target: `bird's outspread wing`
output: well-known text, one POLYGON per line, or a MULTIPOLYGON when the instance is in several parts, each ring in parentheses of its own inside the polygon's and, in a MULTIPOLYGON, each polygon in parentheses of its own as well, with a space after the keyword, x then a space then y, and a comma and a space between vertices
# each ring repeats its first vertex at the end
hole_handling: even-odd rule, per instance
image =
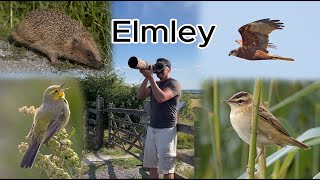
POLYGON ((290 136, 288 132, 285 129, 280 123, 278 119, 275 118, 277 117, 274 117, 268 109, 262 105, 260 105, 259 110, 259 117, 263 120, 270 124, 274 127, 280 132, 288 136, 290 136))
POLYGON ((256 21, 252 22, 241 27, 238 30, 242 37, 242 46, 246 47, 255 48, 259 49, 265 52, 269 52, 267 50, 269 43, 269 35, 273 30, 277 29, 281 29, 284 27, 280 21, 281 20, 270 20, 268 17, 267 19, 263 19, 256 21))

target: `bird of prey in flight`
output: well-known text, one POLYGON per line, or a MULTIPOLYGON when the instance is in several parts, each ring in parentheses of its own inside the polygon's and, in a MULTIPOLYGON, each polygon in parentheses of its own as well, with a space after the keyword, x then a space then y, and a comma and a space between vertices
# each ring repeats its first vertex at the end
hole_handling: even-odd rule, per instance
POLYGON ((276 48, 275 44, 269 43, 269 34, 273 31, 277 29, 281 29, 284 27, 280 20, 270 20, 270 18, 266 18, 268 19, 263 19, 252 22, 247 24, 243 26, 238 29, 239 33, 241 34, 242 40, 235 40, 240 46, 239 48, 234 50, 230 51, 229 56, 232 55, 241 58, 249 60, 279 60, 294 61, 294 59, 280 56, 276 55, 269 54, 267 48, 276 48))

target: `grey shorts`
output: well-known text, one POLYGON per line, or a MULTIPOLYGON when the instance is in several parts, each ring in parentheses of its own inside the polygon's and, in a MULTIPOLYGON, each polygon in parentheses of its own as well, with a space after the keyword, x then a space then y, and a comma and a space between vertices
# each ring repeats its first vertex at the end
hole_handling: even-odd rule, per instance
POLYGON ((147 130, 147 136, 146 138, 144 150, 143 167, 150 168, 159 168, 159 173, 162 174, 174 173, 176 157, 177 135, 177 127, 159 129, 155 128, 153 128, 149 126, 147 130))

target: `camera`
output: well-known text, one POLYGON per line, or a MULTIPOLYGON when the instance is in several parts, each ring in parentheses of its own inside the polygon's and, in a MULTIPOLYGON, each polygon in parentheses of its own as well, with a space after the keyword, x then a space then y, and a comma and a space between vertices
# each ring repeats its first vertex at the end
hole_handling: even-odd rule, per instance
POLYGON ((128 64, 130 68, 144 70, 150 70, 150 68, 152 65, 153 73, 157 73, 155 72, 163 70, 165 69, 165 65, 163 63, 159 62, 155 64, 151 64, 146 61, 145 61, 134 56, 133 56, 129 58, 128 64))

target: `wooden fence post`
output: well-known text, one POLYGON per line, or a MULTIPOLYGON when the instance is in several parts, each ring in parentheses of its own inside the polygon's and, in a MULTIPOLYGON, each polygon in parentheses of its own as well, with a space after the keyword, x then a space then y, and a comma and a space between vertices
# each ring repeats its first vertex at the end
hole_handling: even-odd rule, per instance
POLYGON ((199 153, 200 143, 200 139, 199 135, 200 131, 200 127, 198 126, 200 126, 199 121, 194 121, 194 170, 195 174, 194 172, 194 177, 197 178, 195 173, 199 171, 198 167, 199 168, 200 155, 199 153))
POLYGON ((97 139, 97 144, 95 148, 96 149, 98 149, 102 147, 103 143, 103 138, 104 134, 103 129, 103 121, 104 105, 104 101, 103 97, 98 96, 96 100, 96 106, 97 112, 96 117, 97 127, 96 125, 97 139))
MULTIPOLYGON (((108 147, 113 148, 114 146, 112 143, 111 133, 112 131, 112 124, 113 118, 114 120, 113 114, 110 110, 108 113, 108 131, 109 129, 108 138, 108 147)), ((113 103, 109 103, 108 108, 114 108, 114 107, 113 103)))

